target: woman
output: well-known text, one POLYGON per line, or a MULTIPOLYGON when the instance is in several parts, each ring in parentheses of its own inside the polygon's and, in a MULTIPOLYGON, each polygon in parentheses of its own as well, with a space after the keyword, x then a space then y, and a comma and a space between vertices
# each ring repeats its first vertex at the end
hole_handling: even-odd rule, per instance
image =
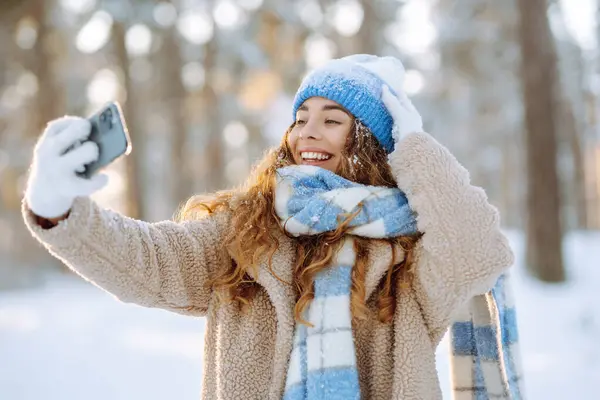
POLYGON ((203 399, 442 399, 435 366, 435 350, 456 311, 473 296, 488 291, 513 261, 512 251, 500 230, 497 210, 488 203, 483 190, 470 185, 468 173, 445 148, 422 130, 421 117, 401 90, 404 68, 396 58, 356 55, 329 62, 306 77, 296 95, 293 121, 280 146, 269 153, 242 188, 190 200, 182 210, 179 222, 149 223, 133 220, 97 206, 88 196, 107 182, 101 174, 89 181, 76 177, 74 171, 97 157, 97 149, 90 143, 61 156, 70 144, 89 135, 89 125, 84 119, 68 118, 51 123, 37 145, 23 208, 25 220, 34 236, 77 273, 126 302, 207 317, 203 391, 203 399))

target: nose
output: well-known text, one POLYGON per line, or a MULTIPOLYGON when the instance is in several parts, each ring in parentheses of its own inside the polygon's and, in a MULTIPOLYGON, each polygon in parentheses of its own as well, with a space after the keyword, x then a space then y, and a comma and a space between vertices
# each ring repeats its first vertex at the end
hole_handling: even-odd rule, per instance
POLYGON ((301 131, 299 137, 301 139, 307 139, 320 140, 322 137, 319 128, 316 123, 317 122, 311 121, 309 120, 305 125, 301 131))

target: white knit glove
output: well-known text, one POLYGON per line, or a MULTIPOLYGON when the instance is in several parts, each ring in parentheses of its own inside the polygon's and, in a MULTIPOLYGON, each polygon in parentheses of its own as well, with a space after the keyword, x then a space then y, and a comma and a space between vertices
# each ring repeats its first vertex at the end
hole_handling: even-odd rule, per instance
POLYGON ((393 119, 394 122, 392 130, 392 134, 395 142, 396 143, 408 134, 423 131, 423 125, 421 116, 404 91, 400 91, 397 97, 392 94, 388 86, 384 85, 382 89, 382 100, 393 119))
POLYGON ((49 123, 35 147, 33 160, 25 194, 25 199, 28 206, 35 215, 45 218, 55 218, 65 215, 71 208, 75 198, 79 196, 88 196, 104 187, 108 181, 108 176, 104 174, 97 174, 88 179, 77 176, 75 172, 82 172, 85 165, 97 160, 99 155, 98 146, 92 142, 80 143, 89 137, 91 130, 90 122, 86 119, 75 117, 63 117, 49 123), (65 153, 73 145, 77 146, 65 153))

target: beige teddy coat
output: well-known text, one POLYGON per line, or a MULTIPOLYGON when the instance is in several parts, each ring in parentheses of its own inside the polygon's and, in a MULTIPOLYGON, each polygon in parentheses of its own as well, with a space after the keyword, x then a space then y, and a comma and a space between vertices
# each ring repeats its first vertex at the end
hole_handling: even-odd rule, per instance
MULTIPOLYGON (((25 221, 32 234, 54 255, 79 274, 123 301, 207 318, 202 395, 205 400, 282 399, 295 324, 293 314, 296 292, 273 276, 263 261, 255 278, 260 288, 248 312, 242 313, 234 305, 215 307, 215 293, 204 284, 214 273, 230 264, 231 258, 223 248, 223 233, 228 220, 225 213, 217 213, 199 220, 180 223, 170 222, 149 223, 131 219, 101 208, 88 198, 77 198, 69 217, 54 228, 43 230, 24 204, 23 210, 25 221)), ((405 192, 412 208, 418 215, 418 229, 425 234, 417 244, 414 282, 410 288, 399 291, 393 324, 381 324, 373 311, 367 321, 355 322, 353 326, 362 396, 363 400, 430 400, 442 398, 435 362, 435 350, 451 321, 454 312, 474 295, 488 291, 502 272, 513 263, 513 254, 499 226, 499 213, 488 203, 485 191, 470 184, 469 174, 446 149, 426 133, 413 133, 402 139, 388 159, 400 189, 405 192)), ((391 250, 388 245, 372 243, 367 278, 368 307, 376 311, 374 292, 390 264, 391 250)), ((293 239, 282 236, 273 260, 274 272, 290 282, 295 251, 293 239)), ((398 251, 399 262, 404 254, 398 251)))

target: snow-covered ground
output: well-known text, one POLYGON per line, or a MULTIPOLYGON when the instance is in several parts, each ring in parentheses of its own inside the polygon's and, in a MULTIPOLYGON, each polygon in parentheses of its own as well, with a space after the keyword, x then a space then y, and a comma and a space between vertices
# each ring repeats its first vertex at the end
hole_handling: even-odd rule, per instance
MULTIPOLYGON (((65 400, 198 399, 201 382, 204 320, 119 303, 110 296, 74 277, 62 277, 52 280, 44 289, 0 293, 0 400, 65 400)), ((600 277, 600 233, 570 235, 565 244, 570 276, 569 284, 553 287, 537 283, 526 277, 522 270, 522 240, 516 233, 511 236, 519 261, 514 274, 527 398, 548 400, 597 399, 600 395, 592 390, 600 381, 600 306, 596 303, 600 277)), ((443 342, 438 351, 438 366, 444 390, 448 387, 447 343, 443 342)))

